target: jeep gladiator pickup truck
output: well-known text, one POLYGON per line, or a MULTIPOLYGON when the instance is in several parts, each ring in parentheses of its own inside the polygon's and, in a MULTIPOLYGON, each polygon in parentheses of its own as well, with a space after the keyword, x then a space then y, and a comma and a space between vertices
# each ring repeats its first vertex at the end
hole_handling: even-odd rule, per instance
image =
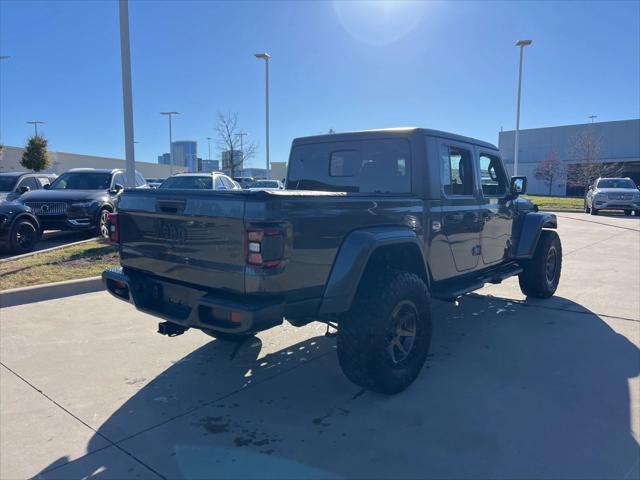
POLYGON ((351 381, 363 387, 385 393, 396 393, 407 387, 419 374, 428 353, 432 329, 431 298, 451 300, 469 292, 516 275, 526 296, 545 298, 554 294, 560 277, 562 254, 555 215, 538 211, 534 205, 518 196, 526 191, 526 177, 507 177, 497 148, 489 143, 439 131, 411 128, 336 134, 295 139, 292 144, 285 190, 262 191, 128 190, 122 194, 117 214, 111 214, 111 239, 118 244, 122 268, 104 271, 105 288, 118 298, 132 303, 140 310, 163 319, 158 332, 173 337, 192 327, 220 339, 237 340, 288 321, 297 327, 317 320, 337 327, 337 353, 342 370, 351 381))

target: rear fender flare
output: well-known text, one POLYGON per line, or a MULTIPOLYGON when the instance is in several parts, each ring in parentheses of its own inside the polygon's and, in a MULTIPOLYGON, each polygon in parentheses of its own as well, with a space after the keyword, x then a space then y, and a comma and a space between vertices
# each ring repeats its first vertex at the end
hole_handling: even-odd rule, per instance
POLYGON ((348 234, 339 249, 327 282, 319 311, 320 314, 342 313, 349 310, 368 262, 375 250, 383 246, 404 244, 416 245, 424 262, 421 245, 416 232, 407 227, 373 227, 355 230, 348 234))
POLYGON ((519 239, 515 255, 516 259, 529 259, 533 257, 540 236, 543 229, 557 229, 557 219, 555 214, 547 212, 530 212, 525 215, 521 225, 519 239))

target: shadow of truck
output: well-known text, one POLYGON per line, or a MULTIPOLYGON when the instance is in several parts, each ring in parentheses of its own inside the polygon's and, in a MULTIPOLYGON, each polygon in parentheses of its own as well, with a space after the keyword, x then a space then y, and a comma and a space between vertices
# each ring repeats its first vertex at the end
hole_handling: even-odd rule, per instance
POLYGON ((262 344, 254 338, 237 348, 214 340, 181 359, 131 397, 101 426, 86 448, 91 453, 69 463, 64 457, 41 469, 41 478, 320 478, 638 478, 639 445, 632 435, 630 384, 638 386, 640 350, 595 314, 564 298, 545 303, 522 303, 470 294, 462 299, 460 305, 438 304, 432 350, 427 365, 414 385, 401 395, 386 397, 359 390, 342 377, 335 358, 333 340, 318 336, 258 359, 262 344), (108 450, 120 449, 136 461, 139 469, 127 468, 108 450), (213 363, 219 367, 215 376, 210 375, 213 363), (112 444, 105 448, 97 446, 106 439, 112 444))

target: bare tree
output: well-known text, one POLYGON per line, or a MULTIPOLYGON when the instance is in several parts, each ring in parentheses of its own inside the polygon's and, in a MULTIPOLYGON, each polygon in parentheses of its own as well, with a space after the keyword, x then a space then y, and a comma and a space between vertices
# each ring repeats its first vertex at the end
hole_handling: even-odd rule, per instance
POLYGON ((239 125, 237 113, 228 112, 225 114, 218 112, 215 130, 217 134, 217 140, 218 146, 221 151, 222 158, 225 162, 232 177, 234 176, 237 169, 242 168, 244 161, 254 157, 257 151, 256 143, 243 141, 243 132, 239 125))
POLYGON ((586 190, 597 178, 615 175, 620 169, 620 165, 613 163, 605 163, 601 161, 601 139, 595 135, 592 128, 588 128, 583 130, 573 137, 571 147, 572 155, 577 161, 570 170, 568 181, 569 185, 586 190))
POLYGON ((550 151, 546 158, 540 160, 537 165, 534 171, 534 177, 548 186, 548 194, 550 197, 552 191, 553 181, 564 172, 565 168, 564 164, 557 156, 554 151, 550 151))

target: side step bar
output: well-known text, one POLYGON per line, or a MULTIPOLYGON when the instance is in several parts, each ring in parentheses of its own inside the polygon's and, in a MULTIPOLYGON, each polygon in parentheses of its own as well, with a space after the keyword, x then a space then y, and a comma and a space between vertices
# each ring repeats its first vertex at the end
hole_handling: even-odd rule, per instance
POLYGON ((517 275, 523 271, 522 267, 513 264, 512 266, 499 270, 488 272, 480 277, 470 278, 467 283, 459 280, 451 282, 449 285, 444 284, 442 288, 437 288, 432 292, 432 296, 437 299, 445 301, 453 301, 457 298, 467 293, 480 289, 487 283, 498 284, 507 278, 517 275))

